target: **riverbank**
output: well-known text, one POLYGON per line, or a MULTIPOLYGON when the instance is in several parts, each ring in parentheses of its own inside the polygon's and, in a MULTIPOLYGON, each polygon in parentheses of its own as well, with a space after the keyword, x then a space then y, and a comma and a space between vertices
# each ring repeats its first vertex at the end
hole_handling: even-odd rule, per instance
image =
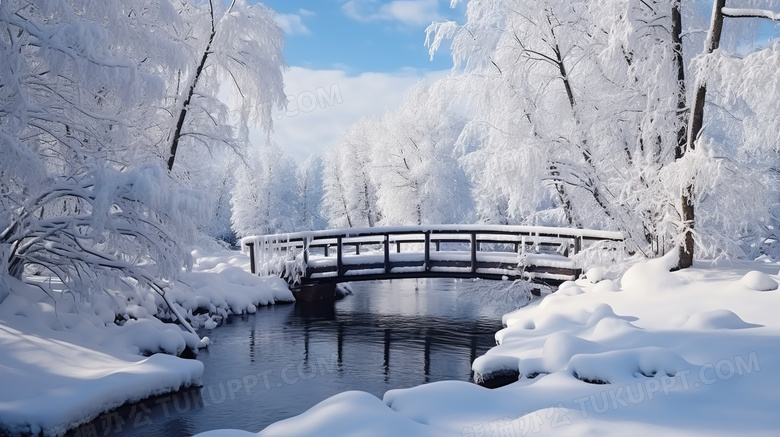
MULTIPOLYGON (((269 426, 257 435, 265 437, 296 436, 489 436, 673 435, 678 436, 775 436, 779 432, 780 376, 774 369, 780 368, 780 323, 779 264, 761 261, 717 265, 703 264, 678 272, 670 272, 668 258, 636 264, 619 278, 602 278, 598 271, 591 272, 591 279, 565 284, 557 293, 503 317, 507 327, 495 335, 500 344, 474 363, 475 370, 487 374, 513 367, 520 376, 519 381, 494 390, 463 382, 439 382, 402 390, 390 390, 380 399, 363 392, 345 392, 323 402, 303 414, 269 426)), ((225 430, 203 433, 200 437, 256 435, 248 432, 225 430)))
MULTIPOLYGON (((178 358, 186 350, 195 351, 208 344, 208 338, 199 338, 170 323, 164 323, 153 316, 160 301, 122 302, 125 319, 115 323, 117 301, 110 292, 91 296, 85 303, 82 296, 58 292, 52 296, 46 295, 39 287, 12 281, 11 290, 0 290, 0 432, 12 435, 61 435, 66 431, 124 404, 194 386, 200 385, 203 366, 200 361, 178 358)), ((294 300, 285 283, 277 278, 259 278, 248 273, 248 257, 231 251, 211 256, 195 252, 196 261, 192 272, 183 275, 181 284, 169 291, 169 297, 193 326, 213 327, 228 314, 254 313, 258 306, 294 300)))

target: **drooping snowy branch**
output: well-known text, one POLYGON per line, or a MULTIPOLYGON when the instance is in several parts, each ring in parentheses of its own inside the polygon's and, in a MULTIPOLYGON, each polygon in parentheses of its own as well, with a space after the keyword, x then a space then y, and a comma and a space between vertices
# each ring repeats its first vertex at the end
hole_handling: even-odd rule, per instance
POLYGON ((776 21, 780 21, 780 12, 763 9, 735 8, 724 7, 720 9, 725 17, 738 18, 764 18, 776 21))

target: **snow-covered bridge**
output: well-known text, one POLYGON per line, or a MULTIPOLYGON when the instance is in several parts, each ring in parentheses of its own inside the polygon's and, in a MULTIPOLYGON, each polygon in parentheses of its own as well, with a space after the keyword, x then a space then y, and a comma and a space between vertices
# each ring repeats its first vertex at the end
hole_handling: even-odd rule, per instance
POLYGON ((491 225, 436 225, 432 226, 382 227, 301 232, 250 237, 242 239, 242 247, 250 256, 252 273, 263 275, 278 275, 286 280, 294 291, 307 286, 382 279, 444 277, 453 278, 526 279, 541 283, 556 284, 577 278, 580 274, 571 257, 587 245, 597 241, 622 241, 623 235, 617 232, 565 228, 491 225))

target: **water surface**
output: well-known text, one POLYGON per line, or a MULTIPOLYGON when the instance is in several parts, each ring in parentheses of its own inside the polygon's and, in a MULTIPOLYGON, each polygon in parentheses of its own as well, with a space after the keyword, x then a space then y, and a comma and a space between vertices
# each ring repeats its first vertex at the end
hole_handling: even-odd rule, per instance
POLYGON ((186 436, 213 429, 234 428, 257 432, 272 423, 301 413, 330 396, 348 390, 363 390, 381 398, 387 390, 408 387, 441 380, 470 380, 472 361, 495 344, 494 333, 501 328, 500 315, 509 309, 486 295, 485 282, 438 279, 382 281, 352 284, 355 293, 327 307, 296 304, 285 304, 259 308, 255 315, 233 316, 222 326, 200 334, 210 336, 211 345, 196 357, 205 364, 203 387, 143 401, 103 415, 91 423, 71 432, 72 436, 186 436))

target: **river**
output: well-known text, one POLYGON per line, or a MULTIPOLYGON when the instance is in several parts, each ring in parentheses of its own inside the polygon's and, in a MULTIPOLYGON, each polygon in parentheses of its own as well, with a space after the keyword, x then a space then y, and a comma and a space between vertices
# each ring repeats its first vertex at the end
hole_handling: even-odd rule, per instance
POLYGON ((354 294, 325 307, 296 304, 283 304, 259 308, 256 314, 232 317, 221 326, 201 333, 210 337, 211 345, 196 357, 204 363, 203 387, 146 400, 103 415, 92 422, 70 432, 70 436, 187 436, 212 429, 234 428, 257 432, 272 423, 301 413, 328 397, 347 390, 362 390, 380 397, 388 390, 444 380, 471 380, 470 363, 494 345, 494 333, 501 328, 501 313, 508 312, 506 294, 485 281, 467 281, 440 279, 421 279, 353 283, 354 294))

